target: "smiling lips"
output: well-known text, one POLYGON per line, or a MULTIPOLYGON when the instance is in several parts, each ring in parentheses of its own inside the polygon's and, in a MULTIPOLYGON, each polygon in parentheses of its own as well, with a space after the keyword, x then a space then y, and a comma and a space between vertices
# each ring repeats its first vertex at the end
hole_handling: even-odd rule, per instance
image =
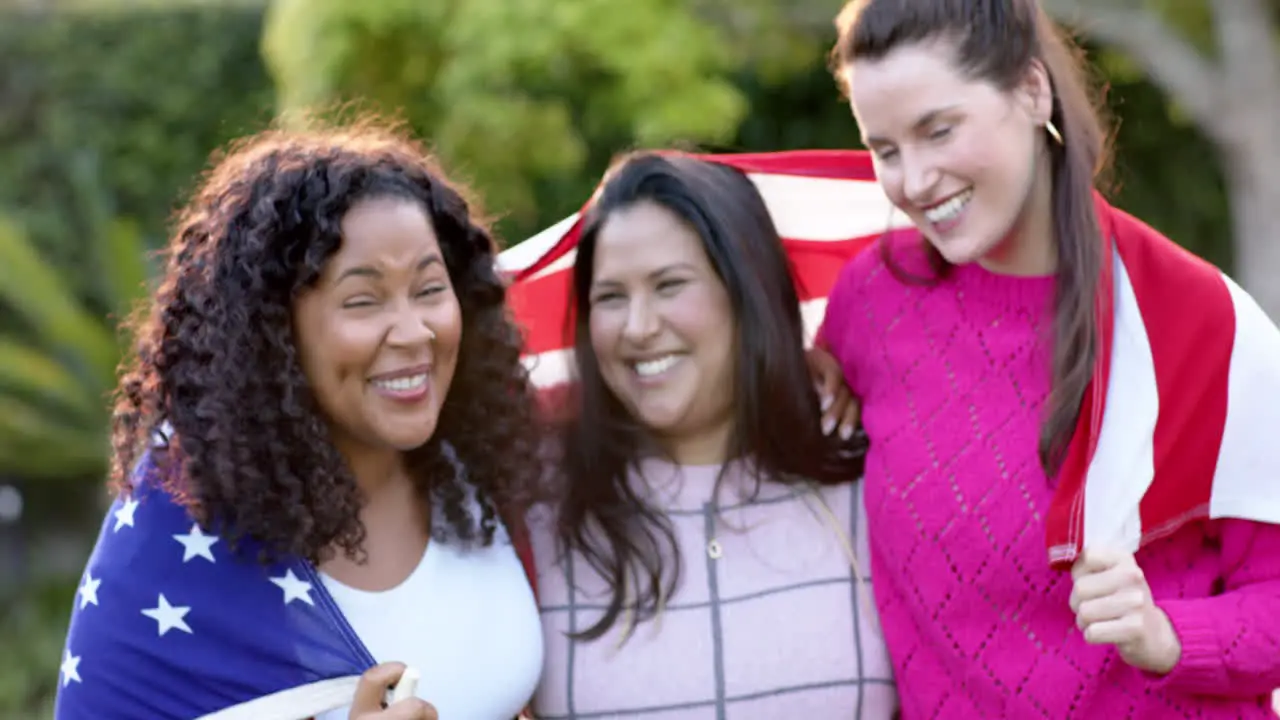
POLYGON ((369 383, 379 395, 401 402, 410 403, 419 402, 429 396, 431 365, 423 365, 389 373, 385 373, 371 377, 369 383))
POLYGON ((663 375, 679 362, 682 355, 671 353, 642 360, 637 360, 630 363, 634 371, 642 382, 654 382, 660 380, 663 375))
POLYGON ((956 194, 945 200, 924 209, 925 218, 940 232, 947 232, 957 225, 964 211, 972 198, 973 192, 971 188, 956 194))

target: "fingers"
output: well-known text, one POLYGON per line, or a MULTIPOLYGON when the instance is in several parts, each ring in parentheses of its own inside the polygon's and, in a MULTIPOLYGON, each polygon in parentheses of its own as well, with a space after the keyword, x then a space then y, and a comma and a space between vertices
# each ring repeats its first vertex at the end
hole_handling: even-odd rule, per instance
POLYGON ((1150 601, 1149 590, 1143 573, 1131 554, 1103 548, 1086 550, 1072 568, 1073 586, 1069 601, 1071 609, 1076 616, 1076 623, 1088 643, 1122 646, 1141 642, 1144 636, 1143 614, 1150 601))
POLYGON ((369 669, 361 676, 355 692, 349 716, 353 720, 382 710, 384 699, 388 690, 396 684, 405 670, 405 665, 397 662, 381 664, 369 669))
POLYGON ((821 421, 821 427, 824 435, 830 435, 835 431, 849 401, 847 394, 837 392, 834 396, 829 396, 824 408, 821 421))
POLYGON ((810 371, 815 383, 815 388, 820 400, 821 407, 824 412, 830 410, 837 399, 836 395, 838 390, 843 386, 843 376, 838 361, 821 347, 815 347, 806 352, 806 357, 810 371))
POLYGON ((1128 588, 1106 596, 1088 600, 1081 604, 1076 612, 1077 627, 1084 631, 1091 626, 1116 620, 1132 615, 1140 615, 1145 605, 1145 595, 1137 588, 1128 588))
POLYGON ((1136 564, 1124 563, 1093 574, 1081 575, 1074 582, 1069 602, 1072 611, 1078 614, 1084 604, 1091 600, 1108 597, 1127 589, 1137 589, 1145 601, 1146 585, 1145 576, 1136 564))
POLYGON ((1072 567, 1072 579, 1078 579, 1083 576, 1102 572, 1123 564, 1129 564, 1136 565, 1131 554, 1108 548, 1086 548, 1072 567))
POLYGON ((377 720, 438 720, 438 714, 435 708, 429 703, 417 697, 412 697, 393 704, 377 716, 377 720))
POLYGON ((856 428, 860 415, 860 403, 849 393, 842 383, 836 391, 835 398, 830 407, 822 416, 822 430, 824 435, 830 435, 838 429, 841 438, 846 441, 851 439, 856 428))
POLYGON ((815 383, 815 390, 819 396, 822 413, 822 430, 825 435, 830 435, 838 429, 843 440, 851 439, 856 428, 860 417, 860 404, 850 393, 838 361, 822 348, 816 347, 807 352, 808 364, 815 383))
POLYGON ((1083 636, 1087 643, 1114 645, 1122 647, 1141 640, 1143 636, 1142 617, 1140 613, 1132 613, 1123 617, 1089 625, 1083 629, 1083 636))
POLYGON ((857 427, 860 417, 860 403, 855 399, 850 397, 842 417, 840 425, 840 435, 843 440, 847 441, 851 439, 857 427))

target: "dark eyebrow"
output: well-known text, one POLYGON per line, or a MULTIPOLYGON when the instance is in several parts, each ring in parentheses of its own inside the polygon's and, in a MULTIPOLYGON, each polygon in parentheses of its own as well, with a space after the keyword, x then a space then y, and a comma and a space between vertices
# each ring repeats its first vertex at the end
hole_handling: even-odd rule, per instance
MULTIPOLYGON (((659 278, 664 275, 676 270, 688 270, 693 271, 697 269, 689 263, 683 262, 679 262, 661 267, 648 273, 647 277, 651 280, 659 278)), ((596 280, 592 282, 592 290, 599 290, 603 288, 620 286, 622 283, 616 280, 608 279, 596 280)))
MULTIPOLYGON (((361 265, 345 269, 335 280, 335 284, 349 277, 363 277, 377 279, 383 276, 382 272, 373 266, 367 265, 361 265)), ((443 264, 443 259, 439 253, 433 253, 420 260, 414 271, 420 272, 435 264, 443 264)))
POLYGON ((675 270, 683 269, 692 271, 697 269, 694 266, 686 262, 678 262, 659 268, 650 274, 650 278, 656 278, 675 270))
MULTIPOLYGON (((958 106, 953 104, 928 111, 922 114, 912 125, 912 129, 917 131, 931 124, 937 120, 938 116, 953 110, 958 106)), ((889 141, 883 138, 875 136, 864 136, 863 140, 863 144, 867 146, 874 144, 887 144, 889 141)))

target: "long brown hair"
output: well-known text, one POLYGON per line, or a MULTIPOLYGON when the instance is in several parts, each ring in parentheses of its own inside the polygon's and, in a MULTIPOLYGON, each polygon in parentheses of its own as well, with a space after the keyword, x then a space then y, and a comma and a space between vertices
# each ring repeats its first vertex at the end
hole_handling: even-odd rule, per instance
POLYGON ((577 551, 609 586, 610 599, 601 620, 574 637, 595 639, 607 632, 625 611, 641 621, 655 616, 678 584, 681 565, 673 529, 665 513, 643 501, 628 478, 649 445, 644 428, 626 410, 605 383, 590 342, 589 299, 597 235, 610 215, 641 202, 652 202, 675 214, 698 234, 711 265, 728 294, 737 328, 733 394, 734 425, 728 455, 732 459, 749 458, 757 480, 791 483, 801 479, 827 483, 854 481, 862 474, 865 442, 861 436, 847 442, 821 432, 819 402, 811 383, 803 348, 803 324, 790 263, 763 200, 750 179, 734 168, 685 156, 644 152, 626 156, 613 167, 585 219, 573 271, 571 328, 578 377, 562 437, 564 486, 559 518, 560 549, 577 551))
MULTIPOLYGON (((1094 200, 1096 184, 1108 158, 1108 139, 1099 104, 1094 102, 1085 78, 1082 54, 1034 0, 850 0, 835 19, 839 37, 831 55, 833 70, 847 94, 847 67, 857 60, 877 60, 905 45, 941 39, 953 42, 956 66, 967 76, 1010 91, 1021 81, 1033 61, 1043 63, 1054 91, 1051 121, 1061 134, 1063 143, 1050 142, 1053 226, 1058 260, 1055 307, 1052 387, 1040 435, 1040 461, 1049 477, 1055 476, 1073 433, 1084 393, 1092 378, 1097 342, 1096 291, 1100 276, 1103 244, 1094 200)), ((935 267, 945 264, 932 248, 928 248, 935 267)))

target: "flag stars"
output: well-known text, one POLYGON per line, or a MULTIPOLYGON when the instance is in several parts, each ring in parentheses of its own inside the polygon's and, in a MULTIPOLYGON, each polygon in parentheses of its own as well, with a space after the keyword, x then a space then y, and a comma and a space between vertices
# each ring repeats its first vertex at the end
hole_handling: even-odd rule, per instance
POLYGON ((81 656, 73 656, 68 649, 65 653, 64 659, 60 667, 60 671, 62 676, 62 687, 66 687, 71 682, 82 683, 78 670, 81 660, 81 656))
POLYGON ((185 606, 179 607, 172 606, 163 594, 159 594, 157 607, 141 610, 142 614, 156 621, 158 625, 158 635, 163 636, 170 630, 176 629, 190 634, 194 633, 183 618, 190 612, 190 607, 185 606))
POLYGON ((220 539, 216 536, 204 534, 197 524, 193 524, 189 533, 172 535, 174 539, 184 546, 183 560, 184 564, 197 556, 206 559, 211 563, 216 562, 211 550, 212 545, 220 539))
POLYGON ((297 578, 292 569, 288 569, 284 576, 268 578, 284 591, 283 601, 286 605, 295 600, 300 600, 311 606, 315 604, 309 594, 312 589, 312 584, 297 578))
POLYGON ((112 532, 118 532, 123 526, 134 527, 134 515, 138 505, 138 501, 131 497, 125 499, 123 506, 119 509, 115 511, 114 516, 116 521, 112 532))
POLYGON ((83 610, 90 604, 97 606, 98 602, 97 592, 101 583, 101 578, 93 578, 90 572, 86 571, 83 582, 78 591, 80 602, 79 608, 83 610))

